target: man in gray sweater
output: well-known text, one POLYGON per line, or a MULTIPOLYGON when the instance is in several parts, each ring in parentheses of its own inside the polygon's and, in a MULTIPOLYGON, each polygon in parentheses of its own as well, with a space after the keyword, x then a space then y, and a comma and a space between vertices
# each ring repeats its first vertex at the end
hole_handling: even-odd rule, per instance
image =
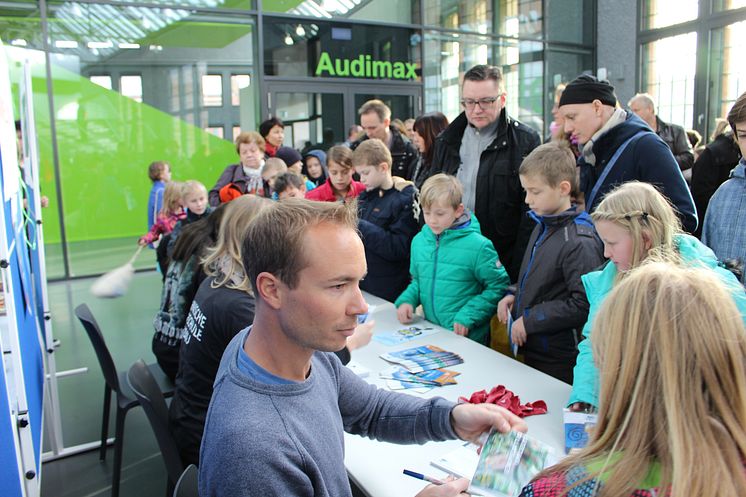
POLYGON ((200 458, 199 488, 201 496, 352 496, 345 469, 343 431, 396 443, 417 443, 458 438, 476 441, 481 433, 493 427, 501 431, 527 429, 523 420, 494 405, 453 404, 441 398, 423 399, 377 389, 344 368, 332 352, 342 348, 357 326, 357 316, 368 310, 358 285, 367 272, 363 246, 356 229, 357 221, 354 206, 289 199, 267 209, 255 219, 243 245, 244 264, 257 300, 254 324, 236 336, 225 351, 215 382, 214 391, 206 422, 200 458))

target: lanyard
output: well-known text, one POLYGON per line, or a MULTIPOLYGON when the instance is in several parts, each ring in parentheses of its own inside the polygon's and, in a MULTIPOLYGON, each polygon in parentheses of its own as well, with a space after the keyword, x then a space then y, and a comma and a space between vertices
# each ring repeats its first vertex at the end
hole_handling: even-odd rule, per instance
POLYGON ((589 196, 585 201, 585 209, 589 214, 595 199, 601 187, 620 156, 629 144, 635 141, 645 134, 647 131, 640 131, 625 141, 616 151, 596 182, 589 196))

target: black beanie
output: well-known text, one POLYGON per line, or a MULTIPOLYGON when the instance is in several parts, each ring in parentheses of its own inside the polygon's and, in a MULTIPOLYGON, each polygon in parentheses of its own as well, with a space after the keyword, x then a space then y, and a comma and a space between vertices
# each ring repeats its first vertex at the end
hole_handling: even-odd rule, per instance
POLYGON ((559 106, 570 104, 582 104, 591 103, 595 100, 601 101, 601 103, 614 107, 617 103, 617 99, 614 93, 614 87, 607 81, 603 80, 599 81, 595 76, 583 74, 572 81, 566 86, 560 98, 559 106))

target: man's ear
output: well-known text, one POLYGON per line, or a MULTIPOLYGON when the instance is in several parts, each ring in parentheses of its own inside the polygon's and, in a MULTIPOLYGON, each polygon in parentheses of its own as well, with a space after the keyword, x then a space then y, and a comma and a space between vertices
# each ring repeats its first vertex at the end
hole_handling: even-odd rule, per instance
POLYGON ((258 297, 265 301, 267 305, 273 309, 277 310, 281 307, 282 297, 282 293, 284 286, 280 280, 273 274, 266 272, 262 272, 257 277, 256 282, 258 297))

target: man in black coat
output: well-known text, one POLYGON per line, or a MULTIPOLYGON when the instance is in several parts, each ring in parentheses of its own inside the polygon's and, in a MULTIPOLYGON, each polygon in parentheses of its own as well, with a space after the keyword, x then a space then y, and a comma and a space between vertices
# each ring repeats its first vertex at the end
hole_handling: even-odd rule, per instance
POLYGON ((502 73, 495 66, 478 65, 465 72, 461 100, 464 111, 436 138, 432 162, 434 173, 441 172, 456 176, 464 186, 464 205, 474 212, 482 228, 483 235, 492 241, 501 262, 506 269, 512 282, 516 281, 523 255, 534 224, 528 217, 525 195, 519 181, 518 170, 524 157, 540 144, 540 138, 537 132, 507 115, 505 107, 506 96, 502 83, 502 73))
POLYGON ((419 156, 418 152, 414 145, 393 126, 391 126, 391 109, 380 100, 371 100, 364 103, 358 111, 362 128, 365 133, 362 137, 352 143, 350 147, 353 151, 364 141, 370 138, 376 138, 382 141, 388 148, 391 154, 393 162, 391 170, 392 175, 410 180, 419 156))

